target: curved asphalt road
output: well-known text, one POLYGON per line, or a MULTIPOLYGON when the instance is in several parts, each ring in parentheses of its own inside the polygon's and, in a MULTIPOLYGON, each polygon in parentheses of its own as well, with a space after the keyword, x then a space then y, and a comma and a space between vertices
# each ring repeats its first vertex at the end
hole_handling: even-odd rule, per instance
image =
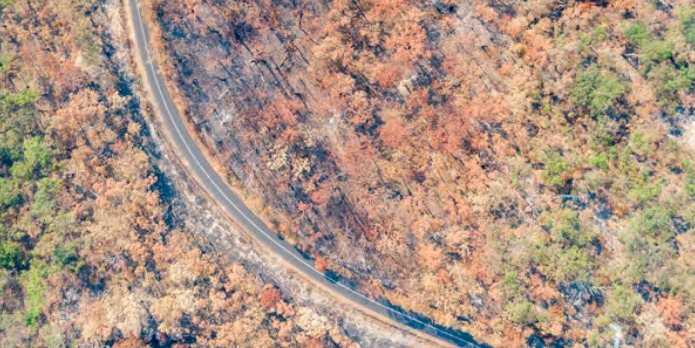
POLYGON ((166 87, 164 78, 159 71, 154 58, 150 54, 149 41, 149 29, 141 17, 137 0, 127 0, 134 29, 136 58, 142 63, 146 71, 145 81, 151 92, 157 107, 162 112, 162 123, 180 157, 185 160, 198 182, 236 221, 247 232, 265 247, 288 263, 310 280, 326 288, 347 300, 360 312, 378 319, 390 318, 394 322, 426 334, 433 344, 441 344, 445 343, 467 347, 480 347, 469 334, 447 330, 433 325, 426 319, 420 319, 373 300, 332 279, 315 268, 312 261, 306 258, 291 245, 279 238, 278 234, 269 229, 229 188, 206 159, 185 127, 183 119, 179 114, 166 87))

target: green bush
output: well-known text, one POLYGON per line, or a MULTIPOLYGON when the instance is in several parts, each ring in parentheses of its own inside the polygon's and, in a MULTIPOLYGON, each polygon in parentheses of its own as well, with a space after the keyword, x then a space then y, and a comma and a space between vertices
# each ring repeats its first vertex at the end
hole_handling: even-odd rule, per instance
POLYGON ((661 288, 665 291, 669 291, 672 283, 669 276, 672 272, 673 266, 678 254, 672 241, 675 235, 671 220, 673 213, 670 209, 663 205, 653 205, 646 208, 632 217, 625 229, 618 236, 628 252, 617 277, 625 282, 636 283, 646 280, 661 288))
POLYGON ((10 6, 14 4, 16 0, 0 0, 0 9, 3 9, 10 6))
POLYGON ((664 242, 674 236, 671 226, 671 219, 673 215, 672 211, 671 211, 662 205, 647 206, 642 212, 633 219, 630 228, 634 228, 641 232, 640 234, 648 236, 656 239, 660 242, 664 242))
POLYGON ((559 243, 541 243, 535 245, 531 253, 532 261, 536 263, 546 276, 553 279, 558 283, 586 283, 591 281, 590 275, 593 264, 589 255, 586 251, 577 246, 572 246, 566 247, 559 243))
POLYGON ((39 336, 42 337, 44 344, 46 348, 57 348, 66 347, 65 340, 65 331, 59 326, 55 324, 48 324, 41 327, 39 331, 39 336))
POLYGON ((24 140, 21 154, 22 160, 14 162, 10 168, 10 172, 13 178, 19 180, 26 181, 30 179, 38 172, 48 168, 51 161, 52 152, 45 143, 42 137, 37 136, 24 140))
POLYGON ((691 66, 686 67, 681 67, 676 73, 675 69, 671 68, 665 76, 666 77, 661 77, 661 81, 663 81, 663 85, 661 89, 662 93, 667 93, 674 94, 678 92, 691 90, 695 81, 695 68, 691 66))
POLYGON ((0 209, 4 210, 21 203, 22 197, 16 186, 12 180, 6 179, 0 177, 0 209))
POLYGON ((14 241, 7 240, 0 242, 0 267, 9 270, 13 270, 19 268, 22 264, 23 260, 22 249, 20 244, 14 241))
POLYGON ((511 271, 510 271, 506 273, 503 279, 503 283, 506 285, 515 285, 518 279, 518 277, 517 272, 511 271))
POLYGON ((102 43, 97 36, 93 34, 94 30, 91 25, 90 21, 83 21, 79 26, 79 33, 76 39, 77 46, 83 54, 83 56, 86 62, 91 65, 98 64, 102 48, 102 43))
POLYGON ((0 73, 6 72, 9 68, 11 62, 13 58, 13 55, 9 53, 5 52, 1 53, 0 54, 0 73))
POLYGON ((641 131, 635 131, 630 134, 630 146, 634 151, 637 155, 644 156, 648 156, 652 154, 652 143, 645 133, 641 131))
POLYGON ((32 261, 30 269, 23 274, 24 281, 25 296, 24 300, 25 308, 24 321, 26 326, 31 326, 37 323, 44 308, 45 297, 45 293, 47 290, 47 285, 45 279, 49 272, 49 266, 43 262, 39 261, 32 261))
POLYGON ((602 153, 592 155, 589 160, 591 164, 594 168, 605 170, 609 170, 609 163, 607 154, 604 152, 600 152, 602 153))
POLYGON ((693 84, 695 81, 695 68, 688 66, 684 66, 677 70, 669 63, 662 63, 652 69, 647 73, 647 78, 655 85, 657 92, 657 96, 660 104, 671 111, 673 108, 677 107, 680 99, 677 93, 688 91, 693 88, 693 84))
POLYGON ((21 181, 27 181, 31 179, 33 175, 33 169, 27 162, 23 161, 14 162, 10 169, 10 173, 13 179, 21 181))
POLYGON ((545 170, 544 173, 544 178, 547 184, 556 188, 558 188, 564 185, 566 178, 569 174, 569 171, 572 167, 560 153, 560 151, 547 151, 544 161, 545 170))
POLYGON ((57 179, 45 178, 38 181, 37 186, 38 188, 34 196, 34 201, 32 205, 32 212, 35 218, 44 224, 48 224, 52 222, 54 218, 54 209, 56 205, 56 196, 60 191, 62 187, 62 181, 57 179))
POLYGON ((695 8, 690 7, 686 6, 682 6, 678 9, 678 13, 680 24, 682 25, 683 35, 686 41, 691 45, 695 46, 695 8))
POLYGON ((591 34, 581 33, 579 34, 579 38, 580 42, 579 43, 578 50, 580 53, 585 51, 589 47, 595 44, 603 41, 608 38, 608 34, 603 26, 598 26, 591 34))
POLYGON ((634 23, 627 27, 625 34, 627 41, 631 44, 637 46, 642 56, 644 61, 648 62, 653 61, 662 61, 670 59, 673 55, 674 43, 670 41, 656 39, 645 25, 641 23, 634 23))
POLYGON ((12 94, 6 90, 0 90, 0 126, 1 134, 8 131, 14 131, 23 136, 30 134, 34 127, 35 123, 33 106, 38 100, 40 96, 38 92, 33 90, 26 90, 20 93, 12 94))
POLYGON ((590 130, 591 140, 591 146, 593 150, 597 152, 602 151, 611 151, 614 147, 615 136, 619 131, 619 125, 615 120, 610 118, 604 114, 598 114, 592 122, 590 130))
POLYGON ((18 94, 12 94, 6 90, 0 90, 0 165, 10 166, 16 161, 22 158, 23 147, 26 137, 32 134, 36 129, 36 112, 33 106, 39 96, 37 92, 29 90, 18 94))
POLYGON ((607 295, 607 310, 611 317, 616 320, 630 320, 636 307, 641 305, 643 302, 642 298, 631 288, 623 285, 614 285, 607 295))
POLYGON ((41 168, 46 167, 50 164, 51 156, 51 152, 45 143, 42 137, 37 136, 29 138, 25 141, 23 145, 24 151, 24 158, 28 165, 34 170, 41 168))
POLYGON ((590 280, 591 268, 591 261, 589 256, 582 248, 575 246, 561 249, 560 253, 555 261, 555 267, 554 276, 557 281, 563 283, 585 283, 590 280))
POLYGON ((516 301, 509 302, 506 307, 506 312, 511 320, 518 324, 532 324, 537 321, 537 317, 533 307, 532 303, 526 300, 514 300, 516 301))
POLYGON ((652 38, 651 34, 645 25, 641 23, 636 23, 629 25, 625 31, 625 35, 628 42, 633 45, 638 46, 642 43, 646 41, 651 40, 652 38))
POLYGON ((663 61, 671 59, 673 55, 674 46, 673 42, 669 41, 653 39, 643 43, 640 47, 640 50, 643 56, 645 61, 663 61))
POLYGON ((656 179, 650 176, 646 173, 642 173, 639 177, 631 178, 630 182, 631 186, 627 196, 630 201, 636 204, 643 204, 657 197, 662 191, 665 184, 664 179, 656 179))
POLYGON ((686 175, 685 182, 685 191, 688 198, 695 198, 695 168, 691 160, 685 160, 683 163, 683 167, 686 175))
POLYGON ((578 75, 572 90, 572 94, 577 104, 584 107, 588 107, 592 115, 598 115, 604 112, 616 103, 616 101, 626 93, 628 89, 626 83, 617 77, 611 76, 599 70, 596 66, 593 66, 578 75))
POLYGON ((66 246, 62 243, 59 243, 54 246, 52 254, 52 260, 55 265, 62 267, 73 263, 80 259, 78 255, 76 246, 71 244, 66 246))
POLYGON ((7 111, 18 108, 25 108, 31 106, 37 102, 40 96, 38 92, 34 90, 26 90, 22 92, 15 94, 11 94, 6 90, 2 90, 0 93, 0 109, 7 111))
POLYGON ((566 246, 574 246, 586 247, 593 239, 593 234, 583 230, 580 224, 579 218, 579 214, 575 211, 568 209, 563 209, 557 214, 553 215, 547 225, 551 229, 556 240, 566 246))

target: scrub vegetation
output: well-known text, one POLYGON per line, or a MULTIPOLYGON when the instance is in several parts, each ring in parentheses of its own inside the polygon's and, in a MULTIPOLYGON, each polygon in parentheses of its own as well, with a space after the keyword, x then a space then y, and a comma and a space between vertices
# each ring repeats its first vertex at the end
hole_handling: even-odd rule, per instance
POLYGON ((149 16, 156 25, 160 57, 197 132, 215 158, 225 164, 247 195, 261 198, 257 209, 284 237, 316 260, 317 268, 338 274, 364 293, 433 319, 437 324, 472 333, 475 338, 495 346, 609 346, 617 340, 628 346, 695 346, 695 187, 693 114, 695 70, 695 9, 690 1, 494 1, 341 0, 327 1, 217 1, 151 0, 149 16))
POLYGON ((314 310, 298 305, 274 285, 223 254, 210 253, 179 216, 172 215, 170 198, 162 192, 164 176, 154 165, 153 148, 128 73, 129 62, 119 1, 79 0, 14 1, 4 0, 0 2, 0 123, 0 347, 177 347, 194 345, 213 347, 250 346, 346 346, 354 345, 339 325, 314 310))

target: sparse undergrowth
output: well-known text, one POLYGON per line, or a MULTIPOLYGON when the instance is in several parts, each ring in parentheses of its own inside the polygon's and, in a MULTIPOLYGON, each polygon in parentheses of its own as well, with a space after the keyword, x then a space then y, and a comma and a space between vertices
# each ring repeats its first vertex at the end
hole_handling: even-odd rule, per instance
POLYGON ((247 190, 267 202, 266 217, 283 236, 317 259, 317 266, 353 280, 361 291, 433 318, 437 323, 466 331, 494 345, 612 345, 617 336, 624 344, 638 346, 695 345, 695 304, 693 264, 695 221, 693 150, 682 136, 693 117, 695 11, 690 2, 469 1, 301 1, 212 2, 152 1, 169 73, 184 95, 190 118, 211 150, 227 163, 247 190))
POLYGON ((100 346, 129 347, 198 345, 212 347, 247 346, 350 346, 354 344, 338 324, 306 307, 299 306, 273 285, 228 258, 224 253, 208 253, 183 223, 184 216, 172 216, 167 197, 159 190, 165 177, 154 168, 148 134, 127 74, 124 32, 119 31, 119 1, 70 0, 26 1, 0 0, 0 133, 0 347, 47 347, 100 346))

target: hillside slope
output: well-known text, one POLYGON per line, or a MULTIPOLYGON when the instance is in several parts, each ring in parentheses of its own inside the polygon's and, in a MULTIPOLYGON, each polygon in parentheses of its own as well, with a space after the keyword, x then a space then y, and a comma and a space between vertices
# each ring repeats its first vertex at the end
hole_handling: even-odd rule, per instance
POLYGON ((0 347, 177 347, 195 345, 210 347, 248 346, 279 347, 354 347, 362 345, 402 345, 407 339, 388 339, 364 330, 341 312, 326 312, 318 305, 300 305, 301 291, 292 292, 291 281, 270 276, 260 261, 249 262, 250 245, 232 241, 237 231, 206 215, 206 203, 192 191, 180 192, 174 165, 154 137, 144 118, 148 110, 140 103, 131 68, 119 1, 71 0, 0 1, 0 129, 0 347), (224 242, 212 243, 217 233, 226 233, 224 242), (229 250, 227 245, 247 250, 229 250))
POLYGON ((460 1, 255 1, 151 1, 151 20, 159 25, 160 45, 191 122, 216 158, 227 166, 249 198, 283 236, 315 259, 317 266, 350 280, 358 290, 434 319, 439 324, 469 332, 493 345, 587 344, 601 346, 619 340, 628 345, 689 345, 694 335, 693 258, 695 175, 692 149, 684 137, 693 119, 693 82, 695 78, 695 11, 687 1, 660 2, 460 1))

